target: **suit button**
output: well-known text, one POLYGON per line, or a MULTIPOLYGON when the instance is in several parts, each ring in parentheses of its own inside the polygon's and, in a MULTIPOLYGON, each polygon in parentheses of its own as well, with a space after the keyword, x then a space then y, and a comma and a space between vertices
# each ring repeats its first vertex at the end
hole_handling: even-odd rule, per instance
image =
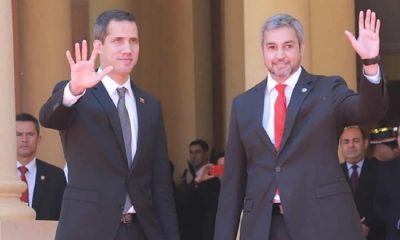
POLYGON ((282 167, 279 166, 275 167, 275 172, 281 172, 281 168, 282 167))

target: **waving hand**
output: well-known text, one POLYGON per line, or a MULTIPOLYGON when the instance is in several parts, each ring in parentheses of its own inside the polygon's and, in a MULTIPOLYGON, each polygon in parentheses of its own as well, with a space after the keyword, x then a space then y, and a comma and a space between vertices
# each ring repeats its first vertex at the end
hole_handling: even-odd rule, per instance
POLYGON ((71 72, 71 76, 70 89, 72 94, 77 95, 84 93, 85 89, 90 88, 94 86, 106 75, 112 71, 112 66, 107 67, 100 73, 95 72, 95 60, 97 56, 100 45, 99 41, 94 43, 93 50, 89 59, 87 59, 87 53, 88 49, 86 40, 82 40, 82 50, 80 47, 79 43, 75 43, 75 61, 72 57, 70 51, 66 51, 66 56, 69 63, 71 72))

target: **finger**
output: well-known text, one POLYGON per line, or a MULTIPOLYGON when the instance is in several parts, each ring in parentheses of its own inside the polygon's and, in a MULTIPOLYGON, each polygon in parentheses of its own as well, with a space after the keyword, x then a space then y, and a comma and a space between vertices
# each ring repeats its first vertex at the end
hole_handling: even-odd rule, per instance
POLYGON ((365 28, 364 21, 364 12, 362 11, 360 11, 359 16, 359 30, 361 30, 365 28))
POLYGON ((75 58, 76 62, 81 61, 81 56, 80 47, 79 43, 75 43, 75 58))
POLYGON ((69 50, 67 51, 66 52, 66 56, 68 61, 71 67, 72 66, 75 64, 75 63, 73 59, 69 50))
POLYGON ((82 42, 82 60, 86 61, 87 59, 87 52, 88 48, 87 46, 87 42, 88 41, 84 40, 82 42))
POLYGON ((345 31, 345 34, 353 46, 353 44, 354 44, 356 40, 354 36, 351 32, 347 31, 345 31))
POLYGON ((106 75, 110 73, 113 69, 113 67, 111 66, 106 67, 104 70, 103 68, 101 73, 99 73, 100 80, 101 79, 106 75))
POLYGON ((368 30, 370 29, 371 15, 371 11, 369 8, 366 13, 364 24, 365 24, 365 29, 369 29, 368 30))
POLYGON ((373 12, 372 11, 371 16, 370 28, 372 32, 375 32, 376 22, 376 14, 377 13, 373 12))
POLYGON ((375 32, 375 33, 379 35, 381 23, 380 19, 377 19, 376 23, 375 32))
POLYGON ((97 42, 93 44, 93 48, 90 59, 89 60, 90 62, 94 62, 97 56, 99 48, 99 44, 97 42))

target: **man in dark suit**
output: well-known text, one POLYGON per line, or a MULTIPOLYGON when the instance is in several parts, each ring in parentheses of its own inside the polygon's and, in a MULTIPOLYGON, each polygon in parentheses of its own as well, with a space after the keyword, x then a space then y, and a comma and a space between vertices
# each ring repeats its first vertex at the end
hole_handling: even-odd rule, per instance
POLYGON ((21 195, 21 200, 28 203, 35 211, 37 220, 58 220, 60 215, 61 206, 63 193, 66 185, 66 180, 63 171, 59 168, 36 158, 36 151, 41 138, 39 124, 38 120, 30 114, 26 113, 21 113, 16 115, 16 134, 17 162, 18 176, 27 183, 28 189, 21 195))
POLYGON ((94 30, 95 36, 94 47, 89 60, 86 40, 75 46, 75 60, 67 51, 67 57, 71 70, 71 80, 57 84, 51 96, 40 111, 40 120, 43 126, 59 130, 68 167, 68 182, 64 195, 59 225, 56 234, 56 239, 61 240, 99 239, 174 240, 179 238, 169 165, 162 113, 159 101, 135 85, 130 79, 130 74, 137 62, 139 54, 139 45, 138 30, 135 18, 128 12, 114 10, 104 12, 98 16, 94 30), (96 56, 100 54, 100 67, 96 72, 94 68, 96 56))
POLYGON ((378 64, 380 21, 376 19, 375 13, 368 10, 365 15, 361 11, 359 22, 359 36, 357 40, 349 31, 345 31, 354 49, 363 60, 363 74, 360 83, 360 94, 356 94, 347 87, 344 80, 339 77, 328 77, 309 74, 301 66, 301 57, 304 53, 303 28, 298 20, 286 14, 278 14, 267 20, 262 29, 262 48, 265 64, 269 73, 267 79, 234 99, 231 114, 231 119, 225 159, 225 168, 219 201, 214 240, 235 240, 241 212, 243 210, 240 237, 246 240, 275 239, 318 240, 363 240, 360 221, 350 190, 340 166, 337 153, 339 135, 344 126, 367 121, 374 122, 381 118, 385 109, 384 89, 378 64))
POLYGON ((216 211, 217 213, 218 198, 220 187, 220 182, 218 178, 209 174, 211 165, 214 165, 209 162, 209 146, 204 140, 196 139, 189 144, 189 153, 190 155, 188 165, 189 170, 185 169, 182 179, 177 192, 177 199, 178 217, 181 233, 181 240, 213 240, 216 211))
POLYGON ((384 229, 382 223, 377 218, 373 208, 378 171, 380 165, 378 161, 365 158, 365 152, 368 147, 368 140, 362 129, 356 125, 346 127, 341 135, 339 143, 342 155, 345 161, 341 165, 346 178, 351 188, 356 206, 361 219, 363 234, 369 240, 384 240, 384 229))
MULTIPOLYGON (((396 159, 383 163, 378 176, 378 181, 376 190, 375 209, 378 216, 384 222, 386 230, 386 240, 400 240, 400 193, 399 189, 400 177, 400 158, 396 158, 396 159)), ((396 128, 398 136, 397 137, 398 145, 400 148, 400 128, 396 128)))

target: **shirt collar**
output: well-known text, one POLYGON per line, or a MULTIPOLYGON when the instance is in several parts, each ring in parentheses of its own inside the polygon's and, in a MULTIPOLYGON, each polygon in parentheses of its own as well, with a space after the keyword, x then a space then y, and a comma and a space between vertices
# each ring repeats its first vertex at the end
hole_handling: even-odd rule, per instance
MULTIPOLYGON (((29 163, 24 166, 28 169, 28 172, 33 173, 36 169, 36 158, 33 158, 29 163)), ((23 165, 17 160, 17 169, 21 166, 23 165)))
MULTIPOLYGON (((129 95, 132 96, 133 96, 133 91, 130 82, 130 75, 128 78, 126 82, 122 85, 119 84, 110 77, 107 75, 106 74, 101 80, 103 84, 110 96, 114 94, 116 94, 116 89, 121 87, 125 87, 126 88, 129 95)), ((97 72, 102 72, 102 68, 101 70, 100 66, 97 72)))
MULTIPOLYGON (((288 79, 283 82, 285 84, 289 87, 293 89, 298 81, 299 78, 303 68, 299 67, 298 70, 293 73, 288 79)), ((269 93, 273 90, 278 83, 275 79, 272 78, 270 74, 268 74, 267 89, 269 93)))
MULTIPOLYGON (((358 169, 361 169, 363 165, 364 159, 361 160, 355 164, 358 166, 358 169)), ((347 168, 349 170, 351 170, 353 165, 354 164, 350 163, 346 162, 347 168)))

